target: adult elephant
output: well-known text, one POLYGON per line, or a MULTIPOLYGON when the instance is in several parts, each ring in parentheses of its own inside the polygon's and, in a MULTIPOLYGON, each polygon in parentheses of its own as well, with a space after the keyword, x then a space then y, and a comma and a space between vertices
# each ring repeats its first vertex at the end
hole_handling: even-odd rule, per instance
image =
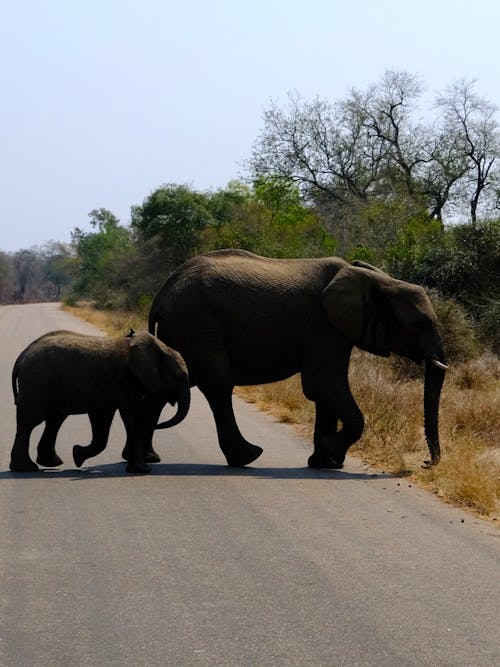
POLYGON ((30 434, 38 424, 45 422, 45 428, 38 444, 37 462, 44 467, 53 467, 63 463, 54 448, 58 432, 67 415, 88 413, 92 429, 92 442, 87 446, 75 445, 72 457, 79 468, 86 459, 103 451, 106 446, 113 416, 118 409, 123 420, 127 437, 123 455, 127 462, 127 472, 144 473, 150 470, 148 463, 161 460, 151 446, 152 434, 165 403, 178 404, 176 415, 160 425, 164 428, 174 426, 184 419, 189 409, 190 395, 187 368, 180 354, 146 332, 136 333, 132 330, 127 336, 116 338, 87 335, 61 330, 47 333, 31 343, 17 358, 12 373, 12 385, 16 404, 17 430, 11 454, 10 470, 17 472, 33 472, 39 468, 29 457, 30 434))
POLYGON ((191 385, 197 385, 206 397, 214 414, 220 446, 230 466, 243 466, 252 462, 262 453, 262 448, 246 441, 239 431, 232 408, 232 392, 235 385, 248 385, 279 381, 300 371, 304 395, 316 405, 314 450, 307 463, 314 468, 341 468, 348 448, 361 437, 364 419, 351 393, 348 382, 348 365, 353 345, 383 357, 393 352, 419 363, 425 360, 425 386, 424 397, 425 433, 433 464, 439 462, 438 409, 446 362, 435 315, 426 293, 421 287, 397 280, 370 265, 357 261, 350 264, 338 257, 311 259, 270 259, 239 250, 221 250, 191 258, 169 277, 153 301, 149 317, 149 331, 165 342, 181 352, 188 366, 191 385))

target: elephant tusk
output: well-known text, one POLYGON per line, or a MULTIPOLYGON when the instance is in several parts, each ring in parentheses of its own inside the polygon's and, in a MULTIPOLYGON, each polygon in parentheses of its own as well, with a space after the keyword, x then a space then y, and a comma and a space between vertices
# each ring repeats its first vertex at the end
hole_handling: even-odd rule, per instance
POLYGON ((430 362, 437 367, 443 370, 448 370, 449 367, 441 362, 435 359, 431 359, 430 362))

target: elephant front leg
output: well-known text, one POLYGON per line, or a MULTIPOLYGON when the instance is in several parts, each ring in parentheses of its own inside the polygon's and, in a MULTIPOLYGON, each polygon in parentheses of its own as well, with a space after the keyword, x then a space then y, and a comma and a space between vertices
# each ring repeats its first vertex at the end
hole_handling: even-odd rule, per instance
POLYGON ((76 466, 80 468, 87 459, 95 456, 104 451, 108 441, 110 429, 115 410, 103 412, 93 412, 89 413, 89 418, 92 430, 92 439, 90 444, 86 446, 76 445, 73 448, 73 458, 76 466))
POLYGON ((321 445, 338 465, 335 467, 340 467, 344 462, 346 454, 350 446, 356 442, 361 437, 364 427, 364 418, 352 395, 348 386, 344 385, 339 387, 333 398, 332 405, 334 413, 337 414, 342 423, 342 427, 338 432, 330 434, 324 434, 321 439, 321 445))
MULTIPOLYGON (((144 453, 143 458, 146 463, 157 463, 161 462, 161 458, 157 452, 153 449, 152 442, 154 431, 154 429, 148 429, 148 435, 144 439, 144 453)), ((129 437, 127 437, 125 445, 122 451, 122 457, 125 461, 129 461, 133 456, 133 445, 131 442, 129 437)))
POLYGON ((259 457, 263 451, 261 447, 250 443, 242 436, 235 419, 232 403, 232 388, 223 390, 218 388, 198 386, 207 399, 213 413, 217 429, 219 444, 229 466, 242 467, 251 463, 259 457))
POLYGON ((134 474, 146 474, 151 472, 151 468, 145 460, 145 454, 147 439, 147 428, 141 416, 140 410, 136 409, 125 408, 119 410, 126 430, 126 441, 125 450, 127 454, 127 459, 126 472, 134 474))
POLYGON ((321 401, 316 401, 316 411, 314 435, 314 449, 313 453, 308 460, 308 466, 312 468, 325 469, 341 469, 343 466, 343 461, 338 461, 333 458, 329 449, 327 443, 333 441, 337 437, 338 419, 336 414, 332 408, 331 404, 326 404, 321 401))
POLYGON ((346 378, 327 387, 327 382, 303 382, 304 392, 307 398, 315 402, 316 408, 316 416, 314 438, 314 451, 308 461, 309 466, 315 468, 342 468, 348 448, 361 437, 364 426, 363 416, 352 395, 346 378), (337 429, 339 419, 342 423, 341 430, 337 429))
POLYGON ((62 415, 53 415, 47 418, 45 428, 37 447, 37 463, 44 467, 56 467, 64 463, 58 455, 55 449, 56 438, 60 428, 66 417, 66 415, 62 415))
MULTIPOLYGON (((142 430, 143 452, 143 459, 145 463, 157 463, 161 462, 161 458, 153 448, 152 442, 154 433, 154 428, 158 422, 163 408, 163 404, 160 405, 152 403, 145 408, 144 426, 142 430)), ((134 444, 129 436, 127 435, 125 446, 122 452, 122 458, 127 461, 134 456, 134 444)))

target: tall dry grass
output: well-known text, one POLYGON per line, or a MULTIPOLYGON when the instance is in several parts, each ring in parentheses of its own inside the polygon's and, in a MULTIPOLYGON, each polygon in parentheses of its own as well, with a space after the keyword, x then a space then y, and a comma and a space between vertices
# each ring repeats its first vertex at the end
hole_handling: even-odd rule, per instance
POLYGON ((102 331, 114 336, 127 333, 133 328, 135 330, 147 329, 147 324, 145 318, 139 314, 127 311, 109 310, 100 310, 93 308, 91 304, 84 304, 76 306, 63 305, 63 309, 71 314, 92 324, 102 331))
MULTIPOLYGON (((421 377, 409 377, 404 366, 356 350, 352 359, 349 378, 352 391, 365 417, 364 435, 349 451, 374 465, 381 465, 393 472, 410 475, 421 483, 431 488, 440 496, 492 518, 500 518, 500 360, 492 354, 486 354, 476 359, 455 365, 447 374, 442 393, 440 416, 442 460, 435 468, 423 469, 420 464, 428 455, 423 429, 423 382, 421 377)), ((238 395, 276 416, 279 421, 290 424, 312 439, 314 423, 314 405, 303 397, 299 375, 285 381, 237 389, 238 395)), ((67 308, 69 311, 113 335, 146 327, 143 317, 126 312, 97 311, 91 308, 67 308)))
MULTIPOLYGON (((421 378, 410 379, 402 377, 399 367, 386 360, 356 351, 352 359, 349 378, 351 389, 365 417, 365 428, 363 436, 349 451, 371 464, 383 466, 393 472, 408 475, 431 488, 440 496, 492 518, 500 518, 500 361, 496 356, 489 354, 456 366, 449 371, 443 388, 440 413, 440 425, 442 460, 435 468, 425 469, 420 466, 428 454, 423 428, 423 382, 421 378)), ((275 415, 278 420, 295 425, 302 433, 312 438, 314 423, 314 405, 305 399, 302 393, 299 375, 287 380, 269 385, 239 388, 238 394, 275 415)))

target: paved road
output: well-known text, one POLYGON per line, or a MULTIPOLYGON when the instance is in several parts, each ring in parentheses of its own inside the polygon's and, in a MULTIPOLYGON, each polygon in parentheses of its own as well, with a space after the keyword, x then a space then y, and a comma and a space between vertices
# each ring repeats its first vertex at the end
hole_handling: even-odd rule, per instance
POLYGON ((124 430, 116 419, 108 449, 83 470, 73 468, 71 445, 88 442, 89 428, 85 416, 68 418, 59 439, 63 469, 24 476, 8 472, 9 453, 15 430, 15 416, 10 387, 10 373, 15 357, 30 340, 49 329, 64 327, 85 332, 96 331, 50 304, 0 307, 0 414, 3 442, 0 464, 0 661, 1 667, 163 666, 394 666, 419 665, 471 667, 500 665, 499 630, 499 535, 495 527, 450 507, 404 480, 370 470, 351 458, 343 471, 319 472, 304 467, 310 445, 243 402, 236 405, 243 432, 266 449, 252 469, 228 469, 216 444, 214 427, 206 403, 195 390, 189 417, 177 428, 157 434, 155 443, 163 458, 150 476, 126 476, 120 457, 124 430))

